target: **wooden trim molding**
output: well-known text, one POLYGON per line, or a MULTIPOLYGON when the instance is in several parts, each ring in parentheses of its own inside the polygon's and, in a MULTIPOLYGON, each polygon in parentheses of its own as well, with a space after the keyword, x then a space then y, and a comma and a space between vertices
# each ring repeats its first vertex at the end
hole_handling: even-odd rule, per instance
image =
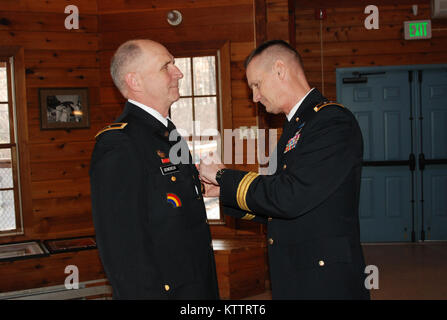
POLYGON ((29 153, 28 146, 29 142, 28 129, 27 110, 26 87, 25 72, 24 51, 23 47, 13 46, 0 47, 0 56, 5 57, 12 57, 14 62, 13 79, 14 77, 15 94, 17 135, 20 173, 20 186, 22 213, 22 222, 20 226, 20 234, 1 237, 0 240, 1 243, 15 241, 27 240, 32 238, 31 229, 32 223, 32 208, 29 153))

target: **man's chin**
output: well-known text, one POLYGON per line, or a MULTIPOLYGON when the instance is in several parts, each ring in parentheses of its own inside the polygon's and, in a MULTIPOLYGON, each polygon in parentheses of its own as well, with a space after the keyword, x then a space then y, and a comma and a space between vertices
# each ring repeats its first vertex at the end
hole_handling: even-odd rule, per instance
POLYGON ((277 114, 278 112, 277 113, 275 109, 274 111, 271 107, 268 106, 265 106, 265 109, 267 113, 273 114, 277 114))

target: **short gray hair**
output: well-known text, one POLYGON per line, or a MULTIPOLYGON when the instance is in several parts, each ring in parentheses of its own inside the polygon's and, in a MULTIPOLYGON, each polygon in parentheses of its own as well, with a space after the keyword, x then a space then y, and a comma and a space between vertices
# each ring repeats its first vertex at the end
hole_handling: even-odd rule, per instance
POLYGON ((129 40, 120 46, 112 57, 110 70, 112 79, 114 83, 123 95, 125 91, 125 84, 124 77, 128 67, 132 63, 142 55, 143 51, 139 44, 138 45, 137 40, 129 40))

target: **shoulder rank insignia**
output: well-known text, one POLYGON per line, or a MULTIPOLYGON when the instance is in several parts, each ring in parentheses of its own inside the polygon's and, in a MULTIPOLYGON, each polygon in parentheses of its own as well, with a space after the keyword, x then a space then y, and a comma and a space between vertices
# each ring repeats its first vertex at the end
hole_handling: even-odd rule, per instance
POLYGON ((100 135, 105 132, 111 130, 119 130, 124 129, 127 125, 127 123, 112 123, 101 130, 95 135, 95 139, 100 135))
POLYGON ((326 102, 323 102, 314 107, 314 111, 317 112, 321 110, 323 108, 330 105, 334 105, 344 108, 346 108, 342 105, 334 102, 330 102, 324 101, 326 102))

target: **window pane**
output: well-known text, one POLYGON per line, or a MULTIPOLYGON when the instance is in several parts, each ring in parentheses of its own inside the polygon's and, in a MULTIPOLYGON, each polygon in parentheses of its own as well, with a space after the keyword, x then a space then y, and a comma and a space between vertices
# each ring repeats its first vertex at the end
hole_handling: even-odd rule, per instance
POLYGON ((15 213, 14 204, 14 194, 13 190, 8 190, 6 191, 0 191, 0 231, 3 231, 16 229, 15 213))
POLYGON ((185 130, 187 135, 191 136, 193 132, 192 103, 192 98, 181 98, 171 106, 171 119, 177 128, 177 129, 181 129, 185 130))
POLYGON ((7 77, 6 68, 4 67, 0 67, 0 102, 4 102, 8 101, 7 86, 7 77))
POLYGON ((220 149, 220 142, 217 137, 209 138, 201 140, 195 140, 201 138, 195 137, 194 142, 190 140, 187 141, 188 146, 190 150, 193 160, 194 163, 199 163, 200 159, 204 158, 210 154, 210 152, 216 153, 218 149, 219 147, 220 149))
POLYGON ((208 198, 203 197, 207 213, 207 218, 210 220, 214 219, 216 220, 220 218, 219 202, 219 198, 217 197, 206 197, 208 198))
POLYGON ((193 60, 194 84, 194 95, 216 95, 216 85, 215 62, 215 56, 208 56, 206 57, 194 57, 193 60))
POLYGON ((180 85, 179 90, 181 96, 190 96, 192 95, 191 84, 191 59, 189 58, 176 58, 175 60, 175 64, 180 70, 183 74, 183 77, 179 82, 180 85))
POLYGON ((1 104, 0 102, 0 143, 10 143, 10 136, 9 117, 9 113, 8 104, 1 104))
MULTIPOLYGON (((207 155, 210 151, 215 152, 217 151, 217 141, 197 141, 187 141, 190 150, 193 157, 194 163, 200 163, 200 157, 207 155)), ((206 209, 208 219, 211 220, 213 219, 216 220, 220 219, 219 197, 203 197, 206 209)))
POLYGON ((218 144, 217 137, 207 139, 203 139, 200 141, 195 140, 194 143, 194 151, 198 158, 201 159, 205 158, 207 156, 211 153, 216 154, 218 149, 218 144))
POLYGON ((199 154, 197 153, 195 148, 194 147, 193 142, 190 140, 185 141, 187 142, 189 148, 193 161, 194 164, 199 164, 200 162, 199 154))
POLYGON ((217 128, 218 130, 217 121, 217 101, 216 97, 206 97, 204 98, 195 98, 194 102, 195 104, 196 135, 217 135, 217 128))
POLYGON ((10 149, 0 149, 0 188, 13 188, 12 170, 11 153, 10 149))

